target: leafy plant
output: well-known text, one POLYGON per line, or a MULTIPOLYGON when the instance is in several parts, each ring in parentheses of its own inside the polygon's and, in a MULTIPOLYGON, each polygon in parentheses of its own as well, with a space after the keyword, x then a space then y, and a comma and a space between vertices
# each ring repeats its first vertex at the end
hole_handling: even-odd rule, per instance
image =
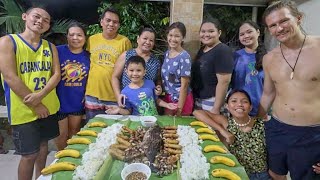
MULTIPOLYGON (((4 34, 9 33, 9 34, 16 33, 20 33, 24 31, 25 25, 24 21, 22 19, 22 14, 26 11, 21 4, 17 3, 20 1, 12 0, 0 0, 0 29, 4 34)), ((53 20, 53 22, 49 32, 45 33, 44 38, 45 38, 53 34, 65 34, 68 26, 72 21, 71 19, 64 19, 60 20, 53 20)))
MULTIPOLYGON (((157 2, 138 2, 134 0, 112 1, 108 1, 104 0, 98 9, 98 13, 102 14, 105 9, 112 6, 118 10, 120 14, 121 24, 119 31, 119 33, 125 35, 130 39, 134 46, 136 46, 136 39, 139 32, 142 27, 149 27, 153 29, 156 33, 156 46, 154 52, 157 55, 163 55, 163 53, 166 48, 165 34, 165 30, 169 22, 169 3, 157 2)), ((97 34, 95 33, 103 32, 99 24, 94 24, 89 26, 88 31, 88 35, 97 34)))
POLYGON ((207 19, 214 18, 219 20, 221 24, 222 28, 222 34, 221 39, 226 43, 231 45, 232 46, 237 46, 238 36, 238 30, 240 23, 246 20, 251 19, 251 11, 252 11, 251 7, 235 6, 229 6, 209 5, 205 5, 204 8, 204 19, 207 19), (235 43, 235 45, 233 44, 231 43, 235 43))
POLYGON ((24 11, 23 7, 14 0, 0 0, 0 25, 2 28, 3 26, 6 33, 19 33, 23 31, 24 27, 24 23, 22 19, 21 18, 22 14, 24 11))

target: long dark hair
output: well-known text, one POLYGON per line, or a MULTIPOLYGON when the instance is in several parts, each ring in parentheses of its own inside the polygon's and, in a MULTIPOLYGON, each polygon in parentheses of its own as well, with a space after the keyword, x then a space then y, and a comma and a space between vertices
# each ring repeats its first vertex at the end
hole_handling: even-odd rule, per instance
MULTIPOLYGON (((267 52, 266 48, 265 47, 263 41, 262 43, 260 36, 258 39, 258 46, 256 50, 255 57, 256 61, 255 65, 255 69, 258 71, 262 71, 263 69, 262 63, 263 59, 263 57, 267 52)), ((259 28, 258 24, 251 20, 246 20, 240 24, 239 28, 239 30, 242 25, 247 24, 252 27, 257 31, 260 31, 261 34, 260 27, 259 28)))

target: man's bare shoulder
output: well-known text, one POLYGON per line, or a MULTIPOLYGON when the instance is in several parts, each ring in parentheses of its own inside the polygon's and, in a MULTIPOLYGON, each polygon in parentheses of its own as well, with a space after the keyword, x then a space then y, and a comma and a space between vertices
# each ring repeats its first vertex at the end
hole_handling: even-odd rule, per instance
POLYGON ((278 46, 276 47, 270 51, 264 56, 263 60, 263 64, 267 65, 271 63, 276 59, 278 58, 280 51, 280 47, 278 46))
POLYGON ((320 50, 320 36, 315 36, 309 35, 311 36, 308 36, 310 42, 313 47, 318 47, 320 50))
MULTIPOLYGON (((13 44, 12 39, 8 36, 10 35, 7 35, 0 38, 0 49, 5 50, 3 51, 9 51, 7 50, 13 49, 13 44)), ((7 53, 9 52, 5 52, 7 53)))

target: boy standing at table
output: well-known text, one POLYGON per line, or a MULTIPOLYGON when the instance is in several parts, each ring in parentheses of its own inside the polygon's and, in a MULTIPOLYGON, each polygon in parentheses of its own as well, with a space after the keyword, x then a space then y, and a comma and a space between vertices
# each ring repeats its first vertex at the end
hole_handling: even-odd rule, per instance
POLYGON ((155 85, 153 81, 149 80, 144 80, 144 76, 146 73, 146 66, 145 61, 142 57, 138 56, 133 56, 129 58, 129 59, 126 65, 126 72, 131 81, 129 85, 124 88, 121 92, 125 97, 124 102, 125 100, 125 108, 121 108, 117 106, 107 106, 106 114, 115 114, 130 115, 128 114, 145 116, 148 115, 158 115, 156 106, 156 102, 159 106, 174 110, 178 107, 172 103, 167 103, 156 97, 155 90, 155 85))

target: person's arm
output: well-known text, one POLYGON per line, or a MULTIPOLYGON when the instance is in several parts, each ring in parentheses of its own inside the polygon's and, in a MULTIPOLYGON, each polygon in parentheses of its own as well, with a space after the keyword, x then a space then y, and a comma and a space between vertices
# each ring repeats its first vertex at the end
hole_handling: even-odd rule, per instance
POLYGON ((113 115, 119 114, 124 115, 129 115, 132 113, 127 109, 125 109, 118 106, 110 105, 108 106, 106 106, 106 111, 104 111, 108 114, 113 115))
POLYGON ((222 74, 216 74, 217 76, 218 82, 216 87, 215 100, 214 105, 210 112, 214 114, 220 114, 220 110, 224 103, 225 97, 228 89, 229 83, 230 83, 232 74, 222 73, 224 74, 220 73, 222 74))
POLYGON ((184 107, 187 96, 188 90, 189 85, 190 77, 181 77, 181 85, 179 95, 178 105, 177 108, 177 113, 175 113, 179 116, 180 116, 183 108, 184 107))
POLYGON ((274 100, 276 94, 275 87, 275 86, 270 76, 268 67, 268 63, 269 59, 267 54, 265 57, 264 55, 263 66, 265 78, 264 76, 264 82, 263 93, 261 97, 258 112, 258 117, 264 118, 266 115, 274 100))
POLYGON ((44 88, 37 92, 34 92, 27 95, 24 99, 24 103, 26 104, 30 104, 31 106, 35 106, 41 102, 41 100, 55 88, 59 82, 61 78, 60 64, 57 50, 55 46, 56 45, 51 44, 52 50, 52 63, 51 76, 50 78, 44 87, 44 88))
POLYGON ((164 101, 159 98, 158 97, 157 102, 158 106, 166 108, 172 110, 176 110, 177 109, 177 105, 173 103, 168 103, 164 101))
POLYGON ((161 68, 159 68, 157 72, 156 88, 155 90, 157 91, 155 91, 157 96, 160 96, 161 95, 163 91, 162 86, 161 72, 161 68))
POLYGON ((1 38, 0 39, 0 72, 2 73, 3 77, 3 81, 5 81, 14 93, 22 99, 23 99, 29 94, 33 92, 23 83, 23 81, 18 77, 17 73, 15 56, 13 43, 9 36, 5 36, 1 38))
POLYGON ((204 110, 195 110, 193 113, 193 114, 197 120, 199 120, 205 123, 211 127, 215 130, 219 132, 225 139, 228 144, 232 144, 234 140, 234 136, 227 130, 228 122, 227 118, 222 115, 214 114, 204 110))
POLYGON ((316 163, 318 164, 313 165, 314 171, 316 174, 320 174, 320 163, 316 163))
POLYGON ((124 104, 122 102, 122 98, 125 98, 121 95, 120 90, 120 82, 121 76, 124 70, 125 65, 125 61, 126 51, 120 55, 116 62, 114 67, 114 71, 112 75, 112 87, 114 92, 117 99, 117 102, 120 107, 124 107, 124 104))

